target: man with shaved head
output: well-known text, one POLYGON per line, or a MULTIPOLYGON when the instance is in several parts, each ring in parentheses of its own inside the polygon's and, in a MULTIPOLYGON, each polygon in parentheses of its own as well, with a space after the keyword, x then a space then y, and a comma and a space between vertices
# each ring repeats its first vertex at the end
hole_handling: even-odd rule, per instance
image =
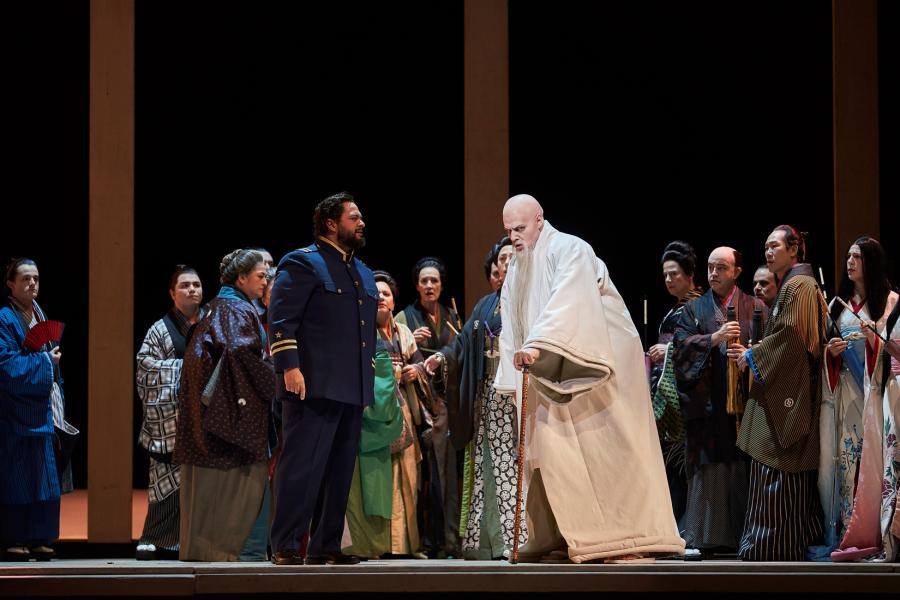
POLYGON ((743 402, 748 393, 749 381, 747 376, 738 377, 735 388, 729 389, 727 344, 738 337, 743 345, 748 345, 754 309, 758 307, 764 319, 768 312, 762 301, 744 293, 737 287, 736 282, 742 271, 741 254, 729 246, 713 249, 708 260, 708 280, 710 288, 704 295, 688 303, 683 310, 675 331, 674 369, 686 426, 685 466, 688 479, 688 495, 685 513, 680 524, 682 533, 688 547, 699 549, 707 558, 717 551, 736 555, 742 533, 747 502, 747 457, 736 447, 737 429, 743 402), (728 407, 729 393, 732 397, 732 407, 728 407))
POLYGON ((652 561, 655 554, 682 554, 685 547, 675 524, 643 363, 642 345, 635 326, 602 261, 585 241, 557 230, 545 219, 539 202, 529 195, 512 196, 503 209, 503 223, 516 251, 501 292, 502 329, 500 344, 500 363, 495 381, 496 392, 521 397, 521 368, 528 365, 530 372, 527 424, 526 480, 528 484, 526 515, 529 538, 521 550, 521 560, 566 558, 576 563, 595 561, 652 561))

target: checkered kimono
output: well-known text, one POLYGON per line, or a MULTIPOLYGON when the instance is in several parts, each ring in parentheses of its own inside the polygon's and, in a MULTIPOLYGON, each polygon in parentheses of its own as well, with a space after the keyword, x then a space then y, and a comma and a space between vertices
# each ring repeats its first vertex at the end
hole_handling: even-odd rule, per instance
MULTIPOLYGON (((177 410, 176 392, 183 360, 176 357, 175 348, 165 324, 161 318, 150 328, 137 355, 136 381, 138 394, 143 404, 143 418, 138 443, 153 455, 164 455, 173 453, 175 445, 177 410)), ((151 458, 149 477, 149 503, 160 502, 179 489, 180 481, 180 466, 151 458)))

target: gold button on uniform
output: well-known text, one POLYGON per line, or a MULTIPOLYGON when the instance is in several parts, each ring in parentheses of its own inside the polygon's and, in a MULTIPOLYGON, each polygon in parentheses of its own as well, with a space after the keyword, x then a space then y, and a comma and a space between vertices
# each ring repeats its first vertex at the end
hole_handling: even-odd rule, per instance
POLYGON ((361 326, 365 326, 365 321, 363 320, 361 320, 361 326))
POLYGON ((359 282, 358 281, 354 281, 355 286, 357 287, 359 286, 359 282))
POLYGON ((338 288, 337 291, 338 294, 341 294, 342 293, 342 289, 340 288, 338 288))
POLYGON ((358 302, 359 305, 361 306, 363 303, 362 299, 359 299, 358 302))
POLYGON ((364 348, 366 347, 366 343, 364 340, 362 343, 362 347, 364 348))

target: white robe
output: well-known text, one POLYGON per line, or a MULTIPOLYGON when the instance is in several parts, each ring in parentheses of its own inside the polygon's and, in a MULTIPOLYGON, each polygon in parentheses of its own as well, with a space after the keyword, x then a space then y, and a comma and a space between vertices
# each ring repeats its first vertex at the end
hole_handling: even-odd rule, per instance
MULTIPOLYGON (((557 231, 546 221, 535 247, 524 347, 539 349, 542 357, 531 368, 528 402, 526 480, 532 482, 526 507, 530 540, 520 551, 524 560, 556 549, 560 536, 568 547, 569 558, 576 563, 634 553, 683 553, 684 549, 674 518, 645 372, 641 342, 633 322, 605 267, 585 241, 557 231), (540 479, 532 479, 539 469, 540 479)), ((501 358, 494 388, 520 398, 521 376, 513 367, 514 342, 509 308, 517 274, 516 263, 512 261, 501 295, 501 308, 504 327, 501 334, 501 358)))

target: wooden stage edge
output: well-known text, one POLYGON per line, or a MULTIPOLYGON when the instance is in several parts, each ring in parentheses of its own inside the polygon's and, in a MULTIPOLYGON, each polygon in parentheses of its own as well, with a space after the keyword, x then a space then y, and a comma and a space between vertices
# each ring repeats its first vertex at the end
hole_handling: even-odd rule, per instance
POLYGON ((900 563, 747 563, 736 561, 660 561, 651 565, 569 565, 510 564, 500 561, 424 560, 369 561, 355 566, 305 566, 277 567, 269 563, 190 563, 174 561, 139 562, 132 559, 96 560, 60 560, 47 563, 0 563, 0 597, 145 597, 224 596, 241 594, 268 595, 333 592, 383 593, 416 592, 489 592, 596 592, 695 593, 776 592, 838 593, 851 595, 896 594, 900 586, 900 563))

